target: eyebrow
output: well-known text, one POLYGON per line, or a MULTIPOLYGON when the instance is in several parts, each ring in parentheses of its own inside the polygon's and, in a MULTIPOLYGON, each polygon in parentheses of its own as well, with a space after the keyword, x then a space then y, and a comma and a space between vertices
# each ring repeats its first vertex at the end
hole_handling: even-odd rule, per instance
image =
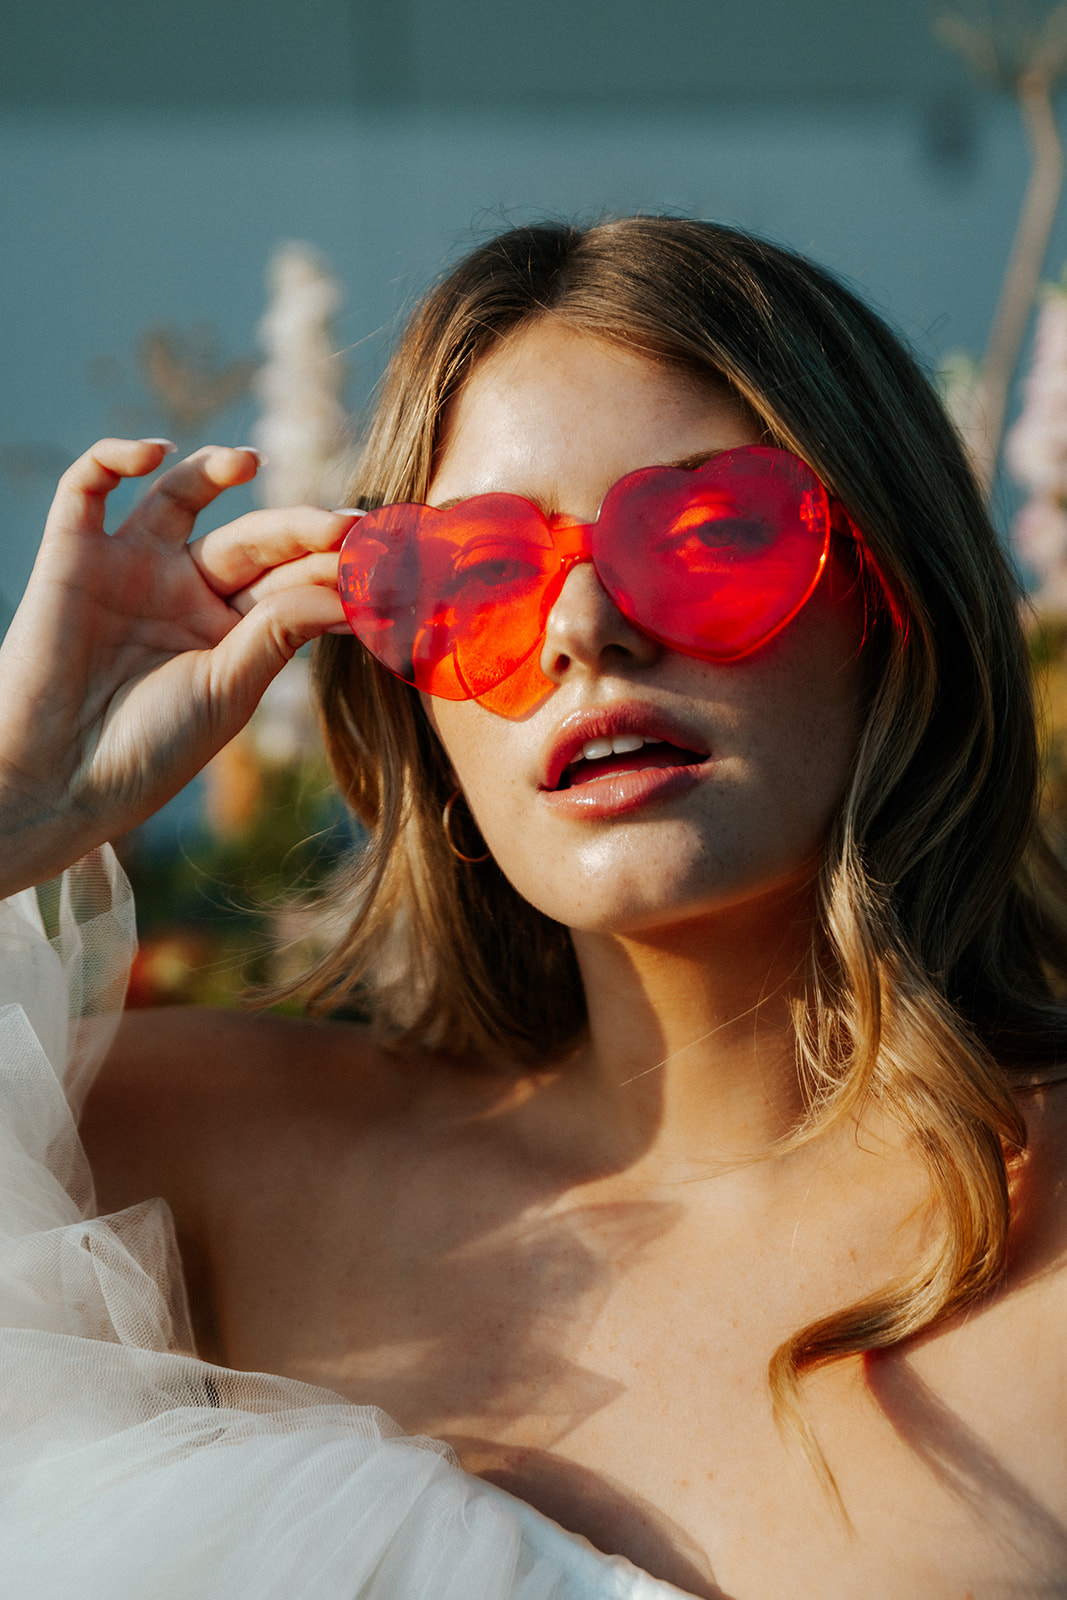
MULTIPOLYGON (((537 507, 547 519, 559 514, 559 509, 534 493, 519 493, 513 490, 499 490, 489 489, 481 491, 476 495, 460 496, 442 502, 433 509, 448 511, 468 499, 479 498, 484 494, 507 493, 526 500, 537 507)), ((716 455, 721 454, 722 450, 698 451, 672 461, 647 463, 648 466, 677 470, 694 471, 704 465, 716 455)))

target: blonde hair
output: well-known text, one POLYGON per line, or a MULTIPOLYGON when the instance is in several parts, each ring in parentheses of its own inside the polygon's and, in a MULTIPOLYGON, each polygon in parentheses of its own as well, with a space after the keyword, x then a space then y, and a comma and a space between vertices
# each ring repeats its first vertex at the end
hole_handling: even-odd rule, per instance
MULTIPOLYGON (((1038 825, 1039 759, 1017 591, 956 436, 928 382, 898 340, 864 304, 820 269, 786 251, 729 229, 691 221, 636 216, 585 230, 547 225, 517 229, 480 247, 440 282, 416 312, 390 368, 355 488, 364 506, 425 498, 444 410, 476 363, 504 335, 530 320, 548 316, 728 388, 746 404, 772 442, 804 458, 862 528, 873 689, 851 783, 825 847, 808 991, 796 1014, 798 1055, 810 1111, 796 1138, 809 1138, 875 1097, 910 1133, 926 1164, 941 1225, 908 1273, 870 1298, 801 1330, 774 1355, 769 1376, 778 1414, 804 1433, 812 1459, 821 1459, 797 1403, 797 1375, 850 1353, 883 1349, 956 1313, 995 1284, 1004 1269, 1009 1221, 1009 1163, 1026 1138, 1013 1088, 1067 1061, 1067 1023, 1060 1000, 1067 975, 1067 889, 1038 825)), ((313 1006, 329 1011, 358 994, 383 1038, 492 1059, 546 1056, 574 1042, 584 1023, 584 1001, 568 933, 522 901, 493 863, 468 868, 449 851, 439 820, 452 785, 447 760, 410 689, 381 669, 354 639, 326 638, 318 645, 316 676, 329 752, 342 792, 371 832, 367 851, 347 868, 333 894, 347 929, 305 980, 313 1006)))

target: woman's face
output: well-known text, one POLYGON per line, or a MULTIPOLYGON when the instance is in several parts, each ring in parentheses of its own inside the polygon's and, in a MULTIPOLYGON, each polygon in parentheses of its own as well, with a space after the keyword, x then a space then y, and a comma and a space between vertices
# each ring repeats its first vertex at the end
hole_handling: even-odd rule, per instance
MULTIPOLYGON (((518 891, 546 914, 576 930, 637 935, 794 889, 810 877, 851 768, 860 724, 862 608, 845 565, 832 563, 808 603, 778 636, 749 656, 729 664, 712 664, 663 647, 621 616, 588 563, 572 568, 549 618, 540 665, 555 688, 525 720, 506 720, 476 703, 422 697, 479 827, 496 860, 518 891)), ((434 505, 491 492, 511 492, 581 523, 594 521, 607 490, 627 473, 650 465, 695 465, 719 450, 761 442, 750 416, 723 393, 614 344, 566 328, 547 317, 507 339, 478 365, 451 408, 428 499, 434 505)))

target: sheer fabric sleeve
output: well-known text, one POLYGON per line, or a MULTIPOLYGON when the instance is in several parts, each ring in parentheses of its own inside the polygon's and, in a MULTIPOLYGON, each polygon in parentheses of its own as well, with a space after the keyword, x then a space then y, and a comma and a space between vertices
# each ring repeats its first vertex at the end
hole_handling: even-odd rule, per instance
POLYGON ((77 1135, 75 1113, 118 1020, 135 934, 129 887, 110 851, 97 852, 58 881, 0 904, 0 1593, 32 1600, 421 1600, 648 1600, 679 1593, 606 1556, 462 1471, 444 1444, 403 1435, 382 1412, 285 1379, 220 1369, 194 1358, 173 1226, 161 1201, 105 1218, 95 1217, 91 1179, 77 1135))

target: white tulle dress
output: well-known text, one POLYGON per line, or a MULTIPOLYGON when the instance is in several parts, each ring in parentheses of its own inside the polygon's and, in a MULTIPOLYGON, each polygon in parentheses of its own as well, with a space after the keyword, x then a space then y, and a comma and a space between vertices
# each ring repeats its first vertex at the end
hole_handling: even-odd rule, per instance
POLYGON ((11 1600, 480 1600, 663 1600, 683 1593, 575 1537, 513 1498, 462 1472, 444 1444, 404 1436, 384 1414, 290 1380, 217 1368, 182 1353, 193 1346, 167 1208, 157 1201, 107 1218, 94 1217, 91 1182, 74 1119, 121 1005, 133 936, 133 908, 127 884, 108 850, 84 861, 46 894, 29 890, 0 905, 0 1595, 11 1600))

